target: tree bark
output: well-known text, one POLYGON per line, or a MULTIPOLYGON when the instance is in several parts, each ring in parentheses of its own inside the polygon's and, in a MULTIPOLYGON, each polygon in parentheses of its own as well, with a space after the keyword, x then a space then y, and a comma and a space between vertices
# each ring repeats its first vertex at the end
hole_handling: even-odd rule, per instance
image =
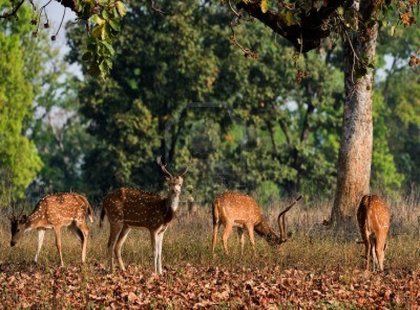
POLYGON ((372 91, 374 80, 373 72, 367 66, 372 63, 376 52, 376 43, 378 31, 378 22, 371 22, 369 26, 364 27, 357 32, 352 39, 348 38, 345 44, 344 64, 345 82, 345 91, 346 97, 344 109, 341 143, 339 153, 337 183, 336 193, 331 216, 332 224, 342 227, 349 225, 354 225, 356 212, 360 200, 364 194, 368 194, 370 190, 373 132, 372 115, 372 91))

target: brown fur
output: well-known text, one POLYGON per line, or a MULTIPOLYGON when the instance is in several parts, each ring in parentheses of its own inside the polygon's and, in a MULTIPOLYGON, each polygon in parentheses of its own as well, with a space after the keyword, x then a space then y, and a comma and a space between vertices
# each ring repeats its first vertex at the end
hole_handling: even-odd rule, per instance
POLYGON ((158 195, 144 191, 140 189, 128 188, 120 188, 108 194, 103 201, 103 209, 111 224, 116 224, 123 223, 129 226, 146 227, 151 230, 155 230, 162 225, 168 224, 173 218, 174 214, 167 204, 167 199, 158 195))
POLYGON ((111 269, 114 270, 114 256, 118 258, 119 265, 122 270, 126 270, 121 255, 121 249, 131 228, 143 227, 148 229, 151 235, 152 242, 155 252, 155 270, 158 274, 162 272, 161 261, 161 257, 163 237, 168 225, 174 218, 176 209, 178 208, 180 195, 183 182, 182 176, 186 171, 177 176, 172 176, 158 158, 158 164, 165 175, 170 189, 168 197, 162 197, 156 194, 147 192, 140 189, 128 188, 121 188, 110 193, 105 197, 102 204, 101 220, 107 215, 110 225, 110 234, 108 244, 108 253, 111 269))
POLYGON ((279 224, 280 236, 273 230, 263 215, 261 208, 253 198, 245 194, 234 192, 226 192, 214 198, 213 207, 213 229, 212 250, 214 254, 217 239, 218 229, 221 224, 225 227, 222 238, 224 249, 227 254, 228 252, 227 241, 234 226, 240 228, 241 236, 241 250, 243 253, 244 243, 244 238, 243 229, 247 229, 253 249, 255 244, 254 237, 254 231, 265 239, 272 245, 278 245, 286 241, 284 222, 284 215, 301 197, 297 198, 294 203, 281 213, 283 224, 279 224))
POLYGON ((380 271, 383 271, 384 263, 384 253, 386 246, 386 240, 390 226, 390 210, 387 204, 379 197, 375 195, 365 195, 361 200, 357 213, 357 219, 365 248, 366 264, 366 270, 370 270, 370 262, 371 256, 373 261, 373 269, 375 269, 377 264, 380 271))
POLYGON ((11 245, 14 246, 26 231, 37 229, 39 233, 39 241, 37 254, 35 258, 36 261, 42 245, 44 233, 46 229, 54 229, 56 237, 56 244, 60 257, 61 265, 64 265, 62 257, 61 244, 61 228, 69 226, 76 235, 82 242, 82 261, 85 261, 88 234, 89 234, 89 229, 86 223, 86 216, 89 216, 93 223, 93 211, 86 197, 75 193, 59 193, 44 196, 37 204, 34 210, 29 216, 22 219, 12 220, 12 236, 11 245))

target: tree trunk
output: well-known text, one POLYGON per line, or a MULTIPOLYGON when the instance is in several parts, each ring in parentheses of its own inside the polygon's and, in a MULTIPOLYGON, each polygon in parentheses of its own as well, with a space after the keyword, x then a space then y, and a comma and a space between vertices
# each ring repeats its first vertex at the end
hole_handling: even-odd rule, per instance
POLYGON ((337 183, 336 193, 331 216, 331 222, 339 227, 350 225, 354 226, 356 211, 361 198, 364 194, 368 194, 370 190, 370 181, 372 154, 373 131, 372 118, 372 97, 374 78, 372 70, 367 67, 374 59, 376 51, 376 43, 378 31, 377 22, 359 30, 351 40, 345 43, 345 87, 346 97, 344 109, 341 143, 339 153, 337 183))

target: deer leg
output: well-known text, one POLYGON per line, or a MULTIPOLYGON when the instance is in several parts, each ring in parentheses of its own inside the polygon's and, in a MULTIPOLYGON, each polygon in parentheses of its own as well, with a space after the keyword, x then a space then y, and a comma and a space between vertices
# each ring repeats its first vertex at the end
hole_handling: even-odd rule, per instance
POLYGON ((157 231, 151 231, 151 242, 154 253, 154 269, 155 273, 157 273, 158 267, 158 236, 157 231))
POLYGON ((371 248, 370 250, 370 245, 369 241, 365 241, 364 243, 365 249, 365 256, 364 254, 365 262, 365 270, 369 270, 370 264, 369 259, 370 261, 370 254, 371 248))
POLYGON ((163 240, 164 234, 166 230, 166 228, 163 229, 163 230, 158 233, 158 240, 157 238, 158 244, 158 268, 157 272, 158 274, 162 274, 162 252, 163 240))
POLYGON ((85 222, 81 222, 83 223, 76 223, 77 228, 79 231, 78 235, 81 237, 82 249, 82 263, 84 263, 86 259, 87 246, 87 242, 89 234, 89 229, 85 222))
POLYGON ((377 262, 378 262, 376 253, 377 253, 376 239, 375 238, 371 238, 371 249, 372 259, 373 271, 376 271, 377 267, 377 262))
POLYGON ((247 228, 250 240, 253 250, 253 251, 255 255, 255 245, 254 230, 254 226, 250 225, 247 225, 247 228))
POLYGON ((222 238, 224 249, 226 254, 229 254, 227 243, 229 237, 232 231, 233 227, 232 223, 227 222, 225 226, 225 228, 223 232, 222 238))
POLYGON ((217 241, 218 229, 220 225, 218 224, 220 223, 215 223, 213 226, 213 230, 212 247, 212 253, 214 257, 215 254, 215 249, 217 241))
POLYGON ((244 252, 245 238, 245 234, 244 229, 240 228, 239 227, 238 232, 240 239, 241 250, 241 254, 242 256, 244 252))
POLYGON ((60 258, 61 267, 65 266, 64 265, 62 254, 62 250, 61 233, 61 227, 56 227, 54 231, 55 231, 56 243, 56 245, 60 258))
POLYGON ((384 256, 385 244, 385 240, 382 239, 384 238, 378 238, 376 244, 376 254, 378 265, 380 271, 383 271, 384 267, 384 256))
POLYGON ((129 232, 130 232, 130 228, 128 226, 124 226, 120 234, 117 242, 115 248, 115 256, 117 257, 119 265, 120 268, 124 271, 126 270, 122 259, 121 252, 122 247, 124 243, 125 242, 129 232))
POLYGON ((366 266, 366 270, 369 270, 370 268, 371 250, 371 244, 369 236, 365 233, 366 234, 362 234, 363 242, 364 240, 365 250, 366 266))
POLYGON ((38 242, 37 251, 34 260, 36 264, 38 262, 38 258, 43 244, 45 234, 45 230, 44 229, 40 229, 39 231, 38 229, 38 242))
POLYGON ((123 226, 122 224, 116 223, 110 223, 110 234, 108 242, 108 254, 109 264, 112 272, 113 270, 114 272, 114 253, 115 245, 118 239, 123 226))

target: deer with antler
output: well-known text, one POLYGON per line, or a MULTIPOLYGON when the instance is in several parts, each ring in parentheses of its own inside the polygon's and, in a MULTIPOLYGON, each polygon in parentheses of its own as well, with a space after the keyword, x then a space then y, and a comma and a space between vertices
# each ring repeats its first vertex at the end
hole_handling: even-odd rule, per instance
POLYGON ((366 271, 370 269, 370 263, 371 257, 373 262, 373 270, 375 271, 378 266, 380 271, 382 271, 384 266, 384 254, 386 246, 386 241, 390 225, 390 210, 388 206, 381 198, 376 195, 365 195, 361 200, 357 213, 357 218, 364 245, 365 245, 366 271))
POLYGON ((64 266, 62 253, 61 228, 68 226, 75 234, 82 244, 82 262, 85 262, 89 229, 86 223, 86 216, 89 216, 91 222, 93 222, 93 210, 85 196, 74 193, 58 193, 43 197, 37 204, 34 210, 29 216, 25 215, 13 216, 10 218, 11 224, 11 232, 12 236, 10 246, 15 246, 25 233, 35 229, 38 231, 38 246, 34 261, 37 262, 43 243, 45 232, 48 229, 53 229, 55 233, 57 249, 60 257, 61 266, 64 266))
POLYGON ((187 171, 186 167, 179 173, 174 175, 167 170, 166 166, 162 161, 161 157, 158 157, 157 163, 165 177, 169 190, 169 194, 165 197, 139 189, 127 188, 121 188, 110 193, 104 198, 102 206, 101 222, 106 214, 110 224, 110 234, 108 244, 108 256, 111 270, 114 270, 114 256, 118 259, 119 266, 122 270, 126 270, 121 255, 121 250, 124 243, 131 228, 146 228, 150 231, 152 247, 154 248, 154 268, 156 273, 162 274, 162 247, 164 234, 169 224, 174 218, 179 205, 181 190, 183 183, 183 177, 187 171))
POLYGON ((234 226, 240 228, 241 242, 241 252, 243 253, 245 238, 244 233, 244 229, 248 230, 249 237, 253 248, 255 248, 254 231, 272 245, 279 245, 287 241, 285 215, 303 196, 299 196, 291 204, 280 213, 277 219, 279 230, 279 235, 271 228, 267 220, 263 215, 261 208, 253 198, 245 194, 234 192, 226 192, 216 197, 213 203, 213 227, 212 250, 214 256, 217 241, 218 229, 222 224, 225 228, 222 236, 223 246, 226 254, 228 254, 228 249, 227 242, 234 226))

